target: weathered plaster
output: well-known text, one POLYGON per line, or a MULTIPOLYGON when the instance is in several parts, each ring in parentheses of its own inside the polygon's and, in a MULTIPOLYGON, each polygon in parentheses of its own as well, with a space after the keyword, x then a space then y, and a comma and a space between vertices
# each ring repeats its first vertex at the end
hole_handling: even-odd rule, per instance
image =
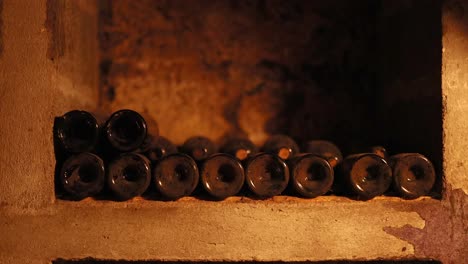
POLYGON ((68 97, 78 98, 80 102, 84 103, 90 107, 95 107, 99 93, 99 72, 98 67, 99 55, 97 35, 98 16, 97 4, 95 0, 78 1, 56 0, 47 0, 46 5, 46 19, 44 24, 48 34, 47 59, 53 62, 56 74, 52 75, 52 80, 57 88, 68 97))
MULTIPOLYGON (((97 103, 97 27, 97 10, 94 1, 48 1, 61 7, 47 9, 47 1, 4 0, 2 14, 3 53, 0 62, 0 223, 0 263, 47 263, 56 258, 75 258, 177 260, 226 260, 293 261, 347 259, 393 259, 436 258, 448 263, 463 263, 467 258, 466 194, 468 189, 465 161, 467 145, 464 138, 466 128, 467 87, 466 22, 466 1, 448 1, 444 13, 443 93, 444 97, 444 169, 447 189, 442 201, 425 198, 406 202, 398 198, 380 197, 365 203, 338 197, 321 197, 312 200, 284 197, 261 201, 235 197, 222 202, 201 201, 194 198, 185 198, 176 202, 152 201, 137 199, 127 202, 95 201, 91 199, 80 202, 56 201, 53 196, 54 159, 51 129, 54 117, 72 108, 93 108, 97 103), (64 39, 54 37, 55 27, 63 28, 64 39), (62 25, 53 25, 59 16, 62 25), (58 10, 59 14, 51 15, 52 10, 58 10)), ((167 77, 176 80, 178 75, 167 77)))
POLYGON ((375 1, 348 2, 344 1, 231 1, 227 0, 190 2, 173 0, 143 1, 120 0, 116 1, 104 1, 100 27, 101 39, 103 91, 101 105, 114 110, 121 108, 131 108, 145 112, 159 122, 162 133, 178 144, 195 134, 201 134, 220 142, 226 135, 248 135, 256 144, 262 144, 271 133, 287 133, 300 141, 316 138, 330 138, 347 150, 370 140, 374 135, 361 136, 361 131, 373 127, 374 111, 368 111, 368 105, 373 103, 373 91, 368 85, 373 57, 375 13, 372 8, 376 5, 375 1))
POLYGON ((468 109, 468 48, 468 15, 464 14, 468 7, 468 1, 464 0, 460 1, 446 1, 443 11, 443 35, 442 88, 444 107, 444 172, 446 181, 450 184, 453 189, 460 189, 466 194, 468 194, 468 164, 466 160, 468 145, 466 134, 468 130, 468 121, 467 117, 468 109))
POLYGON ((468 260, 468 196, 460 189, 452 190, 449 186, 446 191, 446 195, 441 202, 437 201, 423 205, 403 207, 399 204, 400 211, 418 213, 421 218, 425 220, 425 225, 423 229, 409 225, 401 227, 384 227, 385 231, 411 243, 414 247, 414 255, 417 259, 426 257, 437 259, 447 264, 452 263, 463 263, 463 261, 468 260))
MULTIPOLYGON (((53 176, 55 163, 52 140, 52 126, 54 117, 74 108, 95 107, 97 100, 97 40, 93 39, 79 42, 80 40, 97 34, 97 24, 85 28, 78 23, 69 23, 65 25, 68 31, 71 46, 65 49, 62 57, 53 61, 47 56, 51 35, 46 24, 47 16, 45 1, 7 0, 3 2, 2 18, 3 52, 0 61, 0 189, 0 205, 29 209, 35 209, 50 206, 54 200, 53 176), (90 54, 95 56, 93 66, 90 54), (86 74, 89 70, 94 74, 86 74)), ((87 2, 81 1, 81 4, 75 4, 70 21, 93 18, 97 21, 96 15, 81 16, 80 10, 87 10, 79 7, 87 2)), ((88 1, 88 5, 94 2, 88 1)))
POLYGON ((394 208, 401 204, 419 206, 432 203, 431 199, 412 201, 403 201, 397 198, 389 199, 377 199, 367 202, 352 201, 344 198, 326 197, 310 200, 287 197, 277 197, 266 202, 235 197, 222 202, 212 202, 186 198, 176 202, 149 201, 138 199, 123 203, 87 200, 82 202, 58 202, 55 206, 27 216, 6 210, 0 225, 4 237, 0 242, 0 257, 17 256, 28 259, 83 258, 90 256, 101 259, 211 260, 298 261, 344 259, 375 259, 408 258, 413 256, 414 250, 412 245, 385 232, 383 226, 400 227, 408 224, 419 229, 425 228, 425 221, 415 212, 400 212, 394 208), (29 247, 18 247, 26 238, 29 247))

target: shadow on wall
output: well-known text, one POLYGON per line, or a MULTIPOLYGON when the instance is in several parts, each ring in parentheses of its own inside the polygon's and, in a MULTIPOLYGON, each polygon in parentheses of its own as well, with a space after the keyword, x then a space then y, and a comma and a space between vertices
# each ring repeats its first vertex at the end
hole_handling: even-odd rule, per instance
MULTIPOLYGON (((442 26, 441 21, 442 1, 433 1, 429 2, 421 0, 403 1, 382 0, 378 22, 378 31, 382 32, 378 37, 378 47, 380 51, 377 75, 378 85, 377 97, 378 102, 376 123, 378 143, 386 145, 390 153, 413 152, 419 152, 427 156, 434 164, 438 175, 442 175, 442 83, 441 79, 442 51, 442 26)), ((440 193, 442 189, 442 177, 439 176, 434 188, 436 193, 440 193)))
POLYGON ((149 114, 159 123, 162 134, 179 144, 192 135, 204 135, 218 141, 233 134, 249 136, 256 144, 262 144, 270 134, 286 133, 302 144, 309 139, 327 139, 336 142, 346 154, 363 151, 370 145, 385 145, 390 153, 405 152, 420 152, 430 158, 441 173, 442 165, 441 40, 441 1, 431 2, 420 0, 311 1, 303 0, 279 1, 237 1, 221 0, 179 4, 181 0, 141 1, 120 0, 112 1, 101 0, 100 17, 101 71, 101 107, 113 110, 129 108, 149 114))
POLYGON ((346 147, 358 141, 368 142, 369 128, 373 127, 374 111, 367 111, 374 106, 376 58, 375 50, 376 32, 375 28, 377 1, 361 1, 357 3, 336 0, 324 2, 299 0, 287 1, 202 1, 195 4, 179 4, 175 1, 118 1, 101 1, 100 41, 102 54, 101 66, 102 106, 114 110, 126 107, 149 113, 160 123, 162 135, 171 135, 176 143, 182 143, 184 139, 196 133, 205 135, 217 140, 228 134, 244 134, 260 145, 269 134, 286 133, 301 141, 314 138, 329 138, 346 147))

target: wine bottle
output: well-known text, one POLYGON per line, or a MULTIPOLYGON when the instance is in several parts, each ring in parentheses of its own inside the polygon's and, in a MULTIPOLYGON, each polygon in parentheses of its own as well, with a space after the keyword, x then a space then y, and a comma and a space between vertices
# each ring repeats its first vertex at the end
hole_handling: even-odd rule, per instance
POLYGON ((288 166, 290 170, 290 184, 295 192, 302 196, 309 198, 313 198, 324 194, 328 192, 333 184, 334 176, 334 172, 332 167, 328 161, 324 158, 313 154, 302 154, 296 156, 288 161, 288 166))
POLYGON ((233 138, 229 140, 221 147, 221 148, 220 152, 229 154, 235 157, 239 160, 242 161, 254 155, 258 152, 258 148, 256 146, 253 142, 246 138, 233 138))
POLYGON ((133 153, 124 153, 121 154, 109 164, 108 169, 107 183, 109 188, 116 197, 117 200, 127 200, 140 195, 148 188, 151 178, 150 163, 148 159, 141 154, 133 153))
POLYGON ((341 189, 350 194, 355 195, 357 199, 366 200, 374 198, 375 196, 382 195, 389 188, 392 181, 392 172, 390 167, 386 161, 378 155, 371 153, 362 153, 348 156, 343 161, 341 166, 340 175, 335 178, 335 190, 341 189))
POLYGON ((265 153, 260 153, 248 159, 245 168, 245 175, 248 188, 257 196, 263 198, 271 197, 282 193, 288 185, 290 175, 288 167, 284 161, 275 154, 265 153))
POLYGON ((56 139, 60 146, 67 152, 73 153, 86 152, 93 150, 98 142, 99 134, 99 126, 95 117, 90 112, 78 110, 74 110, 64 114, 64 115, 55 119, 54 130, 56 139))
POLYGON ((155 184, 157 190, 165 197, 171 200, 176 200, 184 196, 188 196, 194 191, 198 184, 199 180, 199 171, 196 163, 190 156, 180 153, 176 153, 163 157, 157 164, 153 171, 153 181, 155 184))
POLYGON ((145 139, 141 145, 135 150, 133 152, 141 153, 145 153, 149 152, 151 147, 158 141, 159 137, 159 126, 156 120, 150 115, 146 113, 142 113, 144 114, 139 114, 142 116, 146 123, 147 127, 147 133, 145 139))
POLYGON ((206 159, 212 155, 217 151, 216 145, 209 139, 205 137, 201 136, 194 136, 185 141, 181 148, 181 152, 182 152, 190 156, 196 161, 201 161, 206 159))
POLYGON ((172 154, 177 153, 177 147, 171 141, 164 137, 160 136, 153 139, 148 148, 149 149, 145 151, 145 154, 152 163, 156 162, 164 157, 172 154))
POLYGON ((70 156, 62 165, 59 176, 61 186, 66 193, 70 195, 73 200, 80 200, 87 197, 96 195, 103 189, 105 180, 105 172, 104 163, 102 159, 96 155, 88 152, 85 152, 70 156))
POLYGON ((271 153, 276 155, 282 159, 285 160, 292 158, 294 156, 299 153, 299 148, 295 141, 291 138, 285 135, 274 135, 269 138, 268 138, 263 147, 262 150, 267 153, 271 153))
POLYGON ((416 153, 402 153, 390 157, 389 162, 393 172, 393 189, 399 193, 404 199, 414 199, 428 194, 432 188, 435 182, 435 170, 431 162, 423 155, 416 153))
POLYGON ((108 119, 104 126, 104 133, 108 143, 115 149, 121 152, 127 152, 135 150, 142 145, 147 137, 147 124, 144 118, 137 112, 125 109, 114 112, 108 119))
POLYGON ((222 200, 230 196, 236 195, 241 189, 245 180, 243 165, 232 155, 221 153, 212 156, 205 160, 201 168, 200 179, 203 187, 209 194, 217 199, 222 200))
POLYGON ((389 157, 386 149, 382 146, 372 146, 370 149, 370 153, 371 153, 375 154, 379 156, 387 161, 389 157))
POLYGON ((323 140, 313 140, 306 143, 306 153, 308 153, 320 156, 326 159, 334 169, 338 164, 342 162, 343 158, 342 154, 339 148, 333 143, 329 141, 323 140))

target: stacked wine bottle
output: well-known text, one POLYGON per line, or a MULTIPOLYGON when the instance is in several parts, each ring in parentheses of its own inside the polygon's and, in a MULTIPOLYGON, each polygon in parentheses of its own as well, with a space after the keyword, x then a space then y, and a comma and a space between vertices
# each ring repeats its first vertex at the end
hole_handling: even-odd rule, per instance
POLYGON ((247 138, 230 138, 219 148, 210 139, 200 136, 191 137, 182 146, 178 147, 165 137, 159 136, 157 123, 149 123, 138 113, 131 110, 118 110, 102 123, 90 112, 75 110, 56 118, 54 129, 56 145, 57 168, 56 181, 57 193, 64 198, 78 200, 88 197, 105 197, 117 200, 127 200, 145 193, 152 193, 164 200, 174 200, 197 193, 219 200, 236 195, 252 195, 259 198, 266 198, 282 194, 311 198, 327 194, 343 195, 362 200, 366 200, 392 192, 406 199, 412 199, 428 194, 435 183, 435 171, 431 162, 420 153, 405 153, 389 156, 383 147, 373 147, 362 153, 353 154, 343 158, 340 149, 330 141, 318 140, 308 141, 302 153, 294 140, 286 135, 272 135, 260 149, 247 138))

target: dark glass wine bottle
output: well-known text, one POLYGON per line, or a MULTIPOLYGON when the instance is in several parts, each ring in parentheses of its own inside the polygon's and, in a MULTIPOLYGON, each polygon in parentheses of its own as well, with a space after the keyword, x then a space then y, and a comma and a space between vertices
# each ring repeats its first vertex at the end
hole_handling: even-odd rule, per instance
POLYGON ((164 157, 172 154, 177 153, 177 146, 165 137, 160 136, 153 139, 148 148, 149 149, 145 151, 145 154, 152 163, 156 162, 164 157))
POLYGON ((306 153, 308 153, 320 156, 326 159, 330 164, 333 168, 337 165, 342 162, 343 158, 342 154, 339 148, 333 143, 329 141, 323 140, 313 140, 306 143, 306 153))
POLYGON ((145 154, 150 151, 151 147, 156 143, 156 145, 159 139, 159 126, 156 120, 150 115, 146 113, 145 114, 141 114, 146 123, 147 129, 147 133, 145 138, 142 144, 135 150, 132 152, 143 153, 145 154))
POLYGON ((201 136, 194 136, 196 137, 192 137, 185 141, 181 148, 181 152, 182 152, 190 156, 196 161, 201 161, 206 159, 215 153, 216 153, 217 149, 216 145, 209 139, 205 137, 201 136))
POLYGON ((382 146, 372 146, 370 149, 370 153, 371 153, 375 154, 388 161, 389 156, 388 155, 387 150, 382 146))
POLYGON ((217 199, 221 200, 237 194, 241 189, 244 183, 245 179, 243 166, 241 164, 236 158, 228 154, 220 153, 212 156, 205 160, 201 168, 200 176, 200 180, 204 188, 209 194, 217 199))
POLYGON ((109 188, 116 197, 117 200, 127 200, 144 193, 149 186, 151 178, 150 163, 146 157, 140 154, 134 153, 124 153, 109 163, 108 170, 107 183, 109 188))
POLYGON ((393 172, 393 189, 399 193, 404 199, 414 199, 428 194, 434 185, 436 176, 434 167, 430 161, 423 155, 416 153, 402 153, 390 157, 389 162, 393 172))
POLYGON ((104 163, 102 159, 96 155, 88 152, 85 152, 70 156, 63 164, 60 171, 59 178, 64 191, 75 200, 80 200, 86 197, 93 196, 101 192, 104 186, 105 178, 105 172, 104 163))
POLYGON ((260 153, 248 159, 245 168, 245 175, 248 188, 256 195, 261 198, 266 198, 281 194, 284 191, 288 184, 290 176, 288 167, 284 161, 275 154, 265 153, 260 153))
POLYGON ((340 175, 336 177, 335 184, 342 185, 337 187, 336 189, 341 189, 345 192, 351 195, 355 195, 357 199, 368 200, 382 194, 389 189, 392 179, 392 172, 390 167, 384 159, 377 155, 370 153, 362 153, 348 156, 343 161, 341 166, 340 175))
POLYGON ((235 157, 239 160, 242 161, 254 155, 258 152, 258 148, 256 146, 253 142, 246 138, 233 138, 229 140, 221 147, 220 152, 229 154, 235 157))
POLYGON ((199 171, 196 163, 190 156, 180 153, 175 153, 162 158, 157 164, 153 171, 153 181, 155 184, 157 190, 165 197, 171 200, 176 200, 184 196, 188 196, 194 191, 198 184, 199 180, 199 171))
POLYGON ((290 184, 295 192, 304 197, 313 198, 324 194, 328 192, 333 184, 334 176, 334 172, 332 167, 328 161, 324 158, 313 154, 301 154, 303 155, 298 155, 288 161, 288 166, 290 170, 290 184))
POLYGON ((137 112, 125 109, 114 112, 107 121, 104 127, 104 133, 108 143, 115 149, 121 152, 127 152, 135 150, 142 145, 147 137, 147 124, 144 118, 137 112))
POLYGON ((285 135, 274 135, 268 138, 261 150, 267 153, 271 153, 276 155, 282 159, 285 160, 289 159, 293 157, 299 153, 299 148, 296 142, 291 138, 285 135))
POLYGON ((54 130, 56 139, 61 147, 67 152, 75 153, 92 151, 97 144, 99 136, 99 126, 95 117, 90 112, 78 110, 74 110, 64 114, 64 115, 55 119, 54 130))

